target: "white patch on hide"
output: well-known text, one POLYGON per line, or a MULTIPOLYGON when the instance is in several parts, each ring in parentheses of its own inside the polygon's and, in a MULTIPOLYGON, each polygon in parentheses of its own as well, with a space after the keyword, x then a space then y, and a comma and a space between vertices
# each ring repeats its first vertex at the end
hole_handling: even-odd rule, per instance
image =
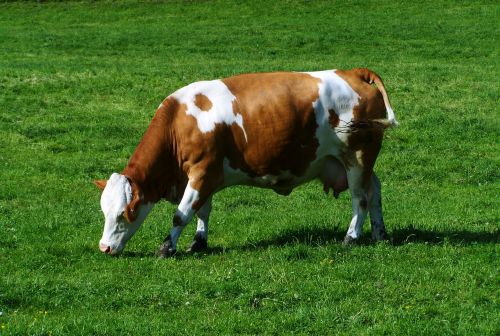
POLYGON ((213 131, 216 125, 223 123, 227 125, 231 125, 235 122, 242 130, 247 141, 247 136, 244 128, 242 115, 233 111, 233 102, 236 98, 221 80, 213 80, 211 81, 201 81, 190 84, 173 93, 172 96, 182 104, 186 104, 187 108, 186 114, 193 116, 197 121, 197 125, 201 132, 205 133, 213 131), (207 111, 202 111, 195 103, 195 96, 201 94, 208 98, 213 106, 207 111))
POLYGON ((339 117, 339 122, 338 129, 347 126, 353 118, 353 108, 358 104, 360 97, 351 87, 347 82, 335 73, 335 69, 326 71, 308 72, 306 73, 321 80, 318 85, 319 93, 319 98, 313 104, 316 116, 316 121, 318 125, 316 132, 316 136, 320 144, 316 154, 319 157, 330 155, 338 156, 339 140, 346 144, 348 133, 338 132, 332 129, 329 120, 330 115, 328 110, 333 110, 339 117))

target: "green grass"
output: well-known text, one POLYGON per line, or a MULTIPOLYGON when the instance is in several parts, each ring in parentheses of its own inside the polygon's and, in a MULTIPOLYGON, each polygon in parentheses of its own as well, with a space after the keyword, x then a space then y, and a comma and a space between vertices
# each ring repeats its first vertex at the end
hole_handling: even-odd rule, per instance
MULTIPOLYGON (((137 4, 130 2, 0 4, 0 312, 0 334, 44 335, 261 334, 362 334, 496 335, 500 334, 499 219, 499 31, 500 7, 497 1, 458 2, 450 1, 406 2, 387 1, 315 2, 222 2, 137 4), (392 243, 370 244, 368 224, 361 245, 346 249, 340 244, 350 219, 350 199, 346 193, 337 201, 325 196, 316 182, 297 189, 287 198, 270 191, 243 187, 229 188, 215 196, 210 229, 210 253, 165 260, 156 259, 155 252, 170 229, 174 206, 161 202, 118 259, 102 255, 97 248, 103 225, 98 192, 90 181, 121 171, 139 141, 160 101, 172 91, 195 80, 219 78, 243 72, 369 67, 383 76, 401 127, 388 132, 376 168, 382 181, 385 217, 392 243)), ((195 230, 191 223, 181 238, 180 247, 186 249, 195 230)))

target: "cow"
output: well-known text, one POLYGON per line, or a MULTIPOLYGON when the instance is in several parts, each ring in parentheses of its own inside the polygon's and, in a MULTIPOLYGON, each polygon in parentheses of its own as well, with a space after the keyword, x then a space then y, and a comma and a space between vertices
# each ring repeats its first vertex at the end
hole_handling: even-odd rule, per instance
POLYGON ((162 199, 178 205, 173 220, 173 228, 160 246, 159 255, 163 257, 176 255, 178 239, 182 231, 196 214, 197 220, 196 233, 188 251, 197 252, 207 249, 209 216, 211 211, 213 194, 231 185, 247 185, 271 189, 280 194, 287 195, 296 187, 314 179, 319 179, 326 193, 332 190, 335 197, 349 188, 352 200, 352 218, 343 243, 350 244, 359 240, 365 218, 370 213, 372 237, 375 241, 386 239, 381 202, 381 185, 373 169, 380 150, 385 129, 398 124, 382 81, 377 74, 366 68, 348 70, 331 70, 311 72, 279 72, 244 74, 217 80, 195 82, 182 88, 165 98, 158 108, 145 134, 122 172, 112 174, 108 180, 93 181, 102 191, 100 204, 105 217, 104 231, 98 246, 102 252, 112 255, 119 254, 143 222, 155 203, 162 199))

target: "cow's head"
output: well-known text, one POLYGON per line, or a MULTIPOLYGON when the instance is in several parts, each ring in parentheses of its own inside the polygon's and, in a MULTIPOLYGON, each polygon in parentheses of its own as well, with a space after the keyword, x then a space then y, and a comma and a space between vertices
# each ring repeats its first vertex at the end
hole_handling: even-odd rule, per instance
POLYGON ((152 203, 144 203, 142 193, 137 184, 133 183, 124 175, 113 173, 109 180, 98 180, 93 182, 102 192, 100 204, 105 217, 105 222, 103 234, 98 246, 102 252, 113 255, 120 253, 124 248, 126 243, 133 235, 143 222, 152 207, 152 203))

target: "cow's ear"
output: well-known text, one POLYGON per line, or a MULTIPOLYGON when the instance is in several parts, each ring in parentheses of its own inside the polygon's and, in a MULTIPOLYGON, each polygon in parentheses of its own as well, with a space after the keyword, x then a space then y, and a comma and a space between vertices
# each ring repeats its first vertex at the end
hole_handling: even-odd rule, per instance
POLYGON ((137 218, 138 217, 139 207, 142 202, 142 193, 137 184, 132 182, 131 181, 132 191, 132 201, 129 203, 125 209, 124 214, 123 214, 125 219, 130 223, 134 222, 137 218))
POLYGON ((94 185, 96 185, 102 192, 105 188, 107 183, 107 180, 95 180, 93 181, 94 185))

